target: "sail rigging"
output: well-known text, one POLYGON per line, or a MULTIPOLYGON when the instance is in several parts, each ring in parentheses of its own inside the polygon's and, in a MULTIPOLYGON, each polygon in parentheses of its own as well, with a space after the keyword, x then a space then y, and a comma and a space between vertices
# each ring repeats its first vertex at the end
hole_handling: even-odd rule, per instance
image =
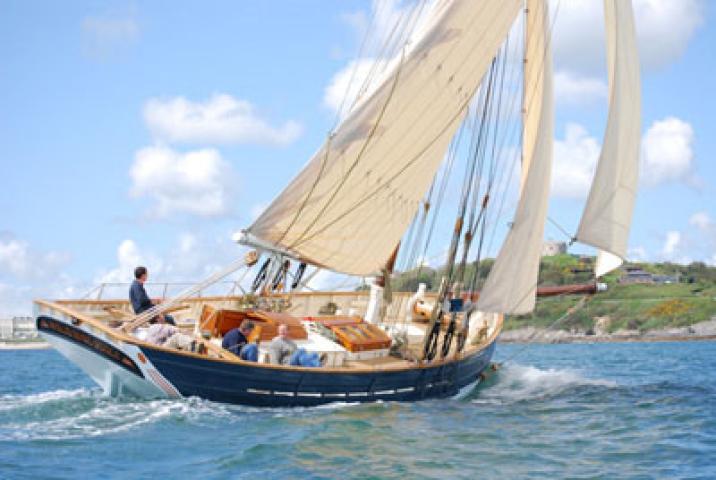
POLYGON ((337 271, 357 275, 370 275, 379 272, 410 224, 443 159, 449 142, 464 117, 472 97, 518 13, 521 2, 517 0, 491 0, 480 2, 469 0, 442 1, 434 8, 431 19, 420 37, 404 47, 400 57, 375 90, 358 104, 309 162, 303 170, 248 229, 248 234, 287 251, 300 260, 337 271))
POLYGON ((550 47, 548 6, 546 0, 528 0, 527 5, 525 54, 525 91, 523 143, 523 175, 521 185, 521 195, 511 228, 491 270, 478 300, 478 310, 485 312, 521 314, 533 311, 535 303, 535 297, 548 203, 551 174, 554 119, 551 52, 550 47))
POLYGON ((640 84, 639 65, 633 11, 630 0, 605 0, 605 13, 610 101, 608 120, 601 153, 596 172, 576 236, 577 241, 599 248, 595 273, 598 277, 620 266, 626 256, 628 239, 638 184, 639 148, 641 123, 640 114, 640 84))

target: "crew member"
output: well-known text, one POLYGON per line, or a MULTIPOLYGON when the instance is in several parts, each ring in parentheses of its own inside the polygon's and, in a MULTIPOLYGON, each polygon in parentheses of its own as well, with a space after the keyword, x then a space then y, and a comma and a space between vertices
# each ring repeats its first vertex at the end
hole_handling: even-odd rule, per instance
POLYGON ((312 367, 318 367, 322 366, 322 362, 318 354, 314 352, 307 352, 304 348, 299 348, 296 344, 289 336, 289 330, 287 324, 280 324, 278 327, 278 336, 273 339, 269 345, 271 363, 285 365, 312 367))
MULTIPOLYGON (((129 297, 134 313, 138 315, 150 309, 160 302, 155 303, 147 295, 144 285, 148 278, 148 273, 146 267, 142 266, 135 267, 134 274, 135 279, 131 284, 129 292, 129 297)), ((175 325, 175 322, 172 316, 161 314, 165 322, 171 325, 175 325)), ((157 322, 159 316, 156 316, 148 322, 153 324, 157 322)))
POLYGON ((239 356, 240 358, 254 362, 258 360, 258 346, 248 342, 248 337, 254 328, 254 323, 249 320, 244 320, 238 328, 235 328, 227 332, 222 339, 222 347, 239 356))

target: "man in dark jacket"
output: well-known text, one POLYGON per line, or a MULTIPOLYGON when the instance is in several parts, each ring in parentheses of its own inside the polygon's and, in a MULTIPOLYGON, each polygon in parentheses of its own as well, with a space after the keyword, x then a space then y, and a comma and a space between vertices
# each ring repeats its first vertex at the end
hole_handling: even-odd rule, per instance
MULTIPOLYGON (((155 306, 155 304, 148 296, 144 287, 144 283, 148 280, 148 273, 146 267, 142 266, 137 266, 134 271, 135 280, 131 284, 129 292, 129 298, 135 314, 138 315, 155 306)), ((167 324, 175 325, 174 319, 169 315, 164 315, 164 318, 167 324)), ((149 323, 154 323, 158 320, 155 316, 149 323)))
POLYGON ((245 360, 254 361, 258 361, 258 348, 256 344, 248 343, 248 336, 254 328, 254 322, 246 320, 241 323, 240 327, 228 331, 223 337, 222 344, 222 348, 230 351, 245 360))

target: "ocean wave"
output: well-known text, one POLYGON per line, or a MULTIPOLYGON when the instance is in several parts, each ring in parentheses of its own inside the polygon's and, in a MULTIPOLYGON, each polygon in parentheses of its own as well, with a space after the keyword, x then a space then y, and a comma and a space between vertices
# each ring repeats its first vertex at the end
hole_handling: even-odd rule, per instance
POLYGON ((35 405, 39 405, 71 399, 84 398, 91 394, 90 390, 82 388, 73 390, 64 390, 62 389, 51 391, 25 395, 16 395, 12 394, 0 395, 0 412, 8 411, 35 405))
POLYGON ((352 408, 361 404, 350 402, 339 402, 313 407, 285 408, 265 408, 223 404, 195 397, 176 399, 141 400, 109 398, 103 395, 101 390, 83 388, 74 390, 57 390, 25 395, 0 395, 0 441, 67 440, 110 435, 128 431, 150 424, 166 421, 179 421, 196 426, 207 426, 215 424, 238 423, 246 420, 246 415, 279 418, 300 415, 311 415, 321 411, 330 412, 352 408))
POLYGON ((118 399, 105 397, 99 389, 79 389, 75 390, 57 390, 27 395, 0 395, 0 441, 11 440, 66 440, 109 435, 129 430, 168 419, 184 421, 191 424, 203 424, 214 421, 239 420, 242 414, 248 413, 249 408, 220 404, 197 398, 149 400, 118 399))
POLYGON ((541 369, 530 365, 506 364, 499 369, 495 378, 476 392, 477 398, 472 399, 472 403, 488 403, 493 404, 512 403, 554 396, 579 387, 599 387, 612 389, 618 387, 617 383, 609 380, 588 378, 576 370, 566 369, 541 369))

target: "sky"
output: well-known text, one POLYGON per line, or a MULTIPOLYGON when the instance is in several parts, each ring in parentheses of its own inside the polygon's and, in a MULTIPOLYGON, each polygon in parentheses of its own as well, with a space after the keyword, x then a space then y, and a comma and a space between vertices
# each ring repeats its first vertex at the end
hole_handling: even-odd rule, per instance
MULTIPOLYGON (((411 2, 406 0, 147 2, 94 1, 54 2, 0 0, 0 176, 0 316, 30 313, 33 297, 79 297, 101 282, 128 282, 136 264, 146 264, 154 281, 196 281, 236 258, 243 250, 231 241, 231 234, 251 223, 311 157, 335 123, 338 104, 371 18, 378 37, 411 2)), ((716 179, 713 81, 716 76, 716 3, 703 0, 633 0, 642 72, 642 118, 641 179, 628 256, 633 260, 688 262, 701 261, 716 265, 716 179)), ((575 232, 600 150, 608 110, 601 0, 553 0, 552 7, 556 105, 555 152, 550 218, 569 232, 575 232)), ((564 234, 549 223, 545 237, 564 241, 564 234)))

